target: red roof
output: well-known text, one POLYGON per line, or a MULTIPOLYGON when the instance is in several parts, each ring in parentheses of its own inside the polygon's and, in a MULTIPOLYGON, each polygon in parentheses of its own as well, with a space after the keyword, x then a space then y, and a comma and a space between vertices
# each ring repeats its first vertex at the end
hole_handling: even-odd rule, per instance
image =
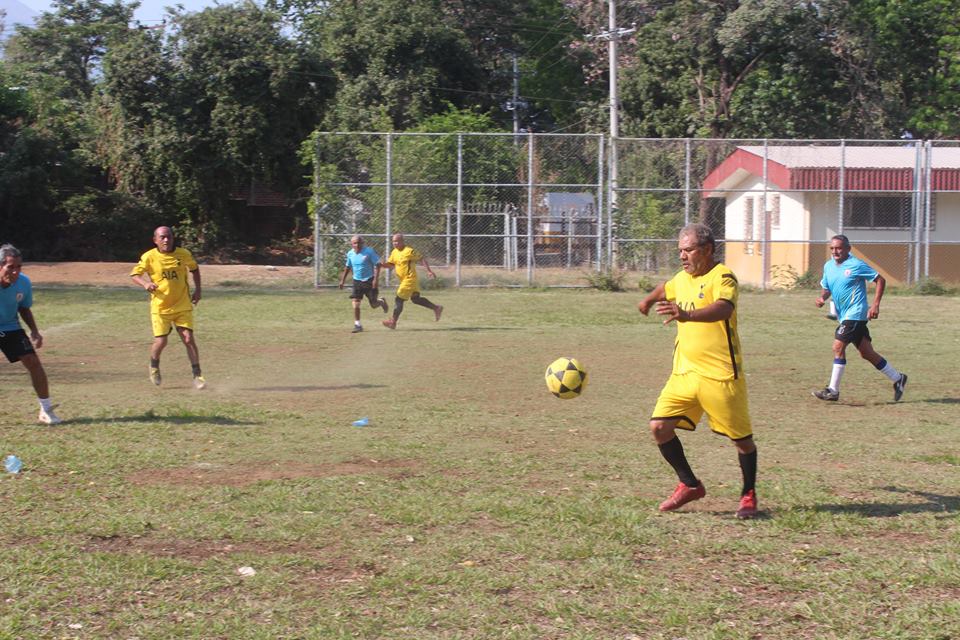
MULTIPOLYGON (((767 179, 770 184, 784 191, 840 190, 840 165, 824 166, 824 156, 834 156, 838 147, 818 147, 798 148, 770 147, 767 152, 767 179)), ((844 189, 852 191, 912 191, 914 187, 914 168, 911 159, 916 152, 898 147, 892 149, 905 158, 899 161, 900 166, 888 166, 895 163, 876 160, 883 157, 886 147, 860 147, 850 152, 850 161, 845 163, 843 175, 844 189), (868 163, 862 157, 871 153, 875 159, 874 164, 886 164, 887 166, 861 166, 868 163)), ((735 188, 731 182, 740 183, 743 178, 735 179, 736 174, 745 172, 758 177, 763 177, 763 151, 759 155, 754 148, 739 147, 709 174, 703 182, 703 190, 711 191, 735 188)), ((932 168, 930 175, 932 189, 936 191, 960 191, 960 167, 932 168)), ((826 158, 826 165, 832 159, 826 158)))

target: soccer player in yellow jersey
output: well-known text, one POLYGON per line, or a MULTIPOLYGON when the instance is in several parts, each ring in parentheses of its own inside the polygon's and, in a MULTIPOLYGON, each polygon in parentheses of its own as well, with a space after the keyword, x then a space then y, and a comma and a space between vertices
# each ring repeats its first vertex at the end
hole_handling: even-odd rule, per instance
POLYGON ((192 367, 194 387, 199 390, 205 388, 206 384, 201 372, 198 349, 194 335, 192 307, 201 300, 201 279, 198 265, 189 250, 176 246, 173 230, 169 227, 161 226, 154 231, 153 240, 156 247, 144 253, 130 274, 133 280, 151 294, 151 317, 154 339, 150 351, 150 380, 156 385, 162 384, 159 366, 160 356, 167 344, 169 334, 175 327, 185 347, 192 367), (187 279, 188 272, 192 277, 194 285, 192 295, 187 279))
POLYGON ((756 480, 757 454, 752 432, 737 324, 738 282, 731 270, 715 260, 715 241, 709 226, 691 223, 680 231, 678 246, 683 270, 667 282, 659 285, 638 304, 639 311, 646 316, 654 303, 658 314, 665 317, 664 324, 677 321, 677 330, 672 373, 660 395, 650 421, 652 434, 663 456, 678 474, 679 482, 673 494, 658 507, 662 511, 672 511, 691 501, 705 497, 704 483, 695 478, 675 429, 694 430, 705 412, 711 429, 730 438, 738 451, 743 483, 737 517, 743 519, 757 515, 756 480))
POLYGON ((435 315, 435 321, 439 321, 443 310, 443 306, 435 304, 420 294, 416 263, 422 264, 430 278, 435 278, 435 274, 430 267, 425 257, 413 248, 406 245, 403 233, 397 233, 392 236, 393 249, 383 266, 389 269, 394 269, 399 281, 392 317, 383 321, 383 325, 391 329, 395 329, 398 320, 403 310, 404 302, 408 300, 418 305, 433 310, 435 315))

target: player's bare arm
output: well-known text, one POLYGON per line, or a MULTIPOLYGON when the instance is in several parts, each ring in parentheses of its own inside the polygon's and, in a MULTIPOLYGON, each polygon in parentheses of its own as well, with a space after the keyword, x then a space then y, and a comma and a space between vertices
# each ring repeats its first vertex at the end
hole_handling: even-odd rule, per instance
POLYGON ((345 266, 343 271, 338 285, 339 289, 343 289, 345 281, 347 274, 351 272, 352 268, 348 265, 349 266, 345 266))
POLYGON ((201 278, 199 268, 196 269, 190 272, 193 277, 194 287, 191 298, 193 304, 196 305, 200 300, 202 295, 201 292, 201 278))
POLYGON ((638 304, 638 310, 644 315, 648 315, 650 309, 654 303, 665 300, 665 283, 661 283, 642 300, 638 304))
POLYGON ((879 316, 879 308, 885 289, 886 282, 882 275, 877 275, 875 280, 876 286, 876 290, 873 303, 868 310, 868 319, 877 319, 879 316))
POLYGON ((827 289, 823 289, 819 298, 815 302, 816 306, 819 308, 823 306, 830 297, 830 291, 827 289))
POLYGON ((153 292, 157 289, 157 285, 151 280, 147 274, 141 274, 132 276, 132 280, 137 284, 149 292, 153 292))
POLYGON ((38 326, 36 322, 31 309, 27 308, 19 308, 18 313, 30 330, 30 337, 36 349, 42 348, 43 338, 38 329, 38 326))
POLYGON ((430 278, 435 278, 436 276, 427 262, 426 258, 422 258, 420 263, 425 269, 427 273, 430 278))

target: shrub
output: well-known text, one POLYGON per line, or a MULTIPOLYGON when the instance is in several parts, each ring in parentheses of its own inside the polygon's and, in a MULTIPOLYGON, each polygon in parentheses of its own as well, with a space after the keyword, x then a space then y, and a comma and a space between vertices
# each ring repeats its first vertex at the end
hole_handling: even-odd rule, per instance
POLYGON ((587 281, 590 287, 603 291, 619 292, 624 290, 623 282, 624 278, 624 274, 611 272, 612 273, 596 272, 594 273, 587 273, 584 277, 587 281))
POLYGON ((949 287, 936 278, 927 277, 929 278, 922 278, 911 287, 910 291, 918 295, 922 295, 941 296, 954 294, 956 292, 953 288, 949 287))

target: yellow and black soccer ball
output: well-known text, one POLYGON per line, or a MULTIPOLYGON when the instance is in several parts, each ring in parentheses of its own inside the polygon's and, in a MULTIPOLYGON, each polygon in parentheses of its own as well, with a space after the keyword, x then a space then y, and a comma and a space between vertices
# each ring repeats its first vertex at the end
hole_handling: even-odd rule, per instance
POLYGON ((545 379, 548 390, 555 396, 562 399, 571 399, 579 396, 583 391, 587 382, 587 372, 576 358, 562 357, 556 360, 547 367, 545 374, 545 379))

